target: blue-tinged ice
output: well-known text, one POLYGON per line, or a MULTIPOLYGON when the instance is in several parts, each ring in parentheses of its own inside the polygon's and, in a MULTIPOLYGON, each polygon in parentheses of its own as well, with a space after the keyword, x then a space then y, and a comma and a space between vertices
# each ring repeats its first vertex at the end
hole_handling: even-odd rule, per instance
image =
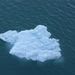
POLYGON ((38 61, 43 62, 47 60, 51 60, 60 58, 61 56, 61 51, 60 53, 61 50, 59 46, 59 44, 58 39, 53 38, 49 38, 51 37, 51 33, 47 31, 47 27, 43 25, 39 25, 33 29, 29 30, 25 30, 18 32, 16 30, 12 31, 14 30, 10 30, 4 33, 0 34, 0 39, 2 39, 2 40, 10 43, 14 45, 11 49, 9 53, 18 57, 22 58, 26 58, 27 60, 31 60, 30 59, 34 61, 38 61))

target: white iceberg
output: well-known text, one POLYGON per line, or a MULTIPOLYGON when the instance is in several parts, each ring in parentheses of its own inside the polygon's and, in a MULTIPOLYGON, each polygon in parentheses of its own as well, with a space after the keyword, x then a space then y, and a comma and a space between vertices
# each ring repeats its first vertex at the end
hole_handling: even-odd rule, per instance
POLYGON ((34 61, 39 61, 43 62, 47 60, 51 60, 60 58, 61 56, 61 51, 60 53, 61 50, 59 46, 59 43, 57 39, 51 38, 50 39, 51 33, 47 31, 47 27, 42 25, 39 25, 33 29, 29 30, 25 30, 18 32, 16 30, 12 31, 14 30, 10 30, 4 33, 0 34, 0 39, 2 39, 2 40, 10 43, 14 45, 13 46, 10 51, 9 53, 18 57, 22 58, 26 58, 28 61, 30 59, 34 61))

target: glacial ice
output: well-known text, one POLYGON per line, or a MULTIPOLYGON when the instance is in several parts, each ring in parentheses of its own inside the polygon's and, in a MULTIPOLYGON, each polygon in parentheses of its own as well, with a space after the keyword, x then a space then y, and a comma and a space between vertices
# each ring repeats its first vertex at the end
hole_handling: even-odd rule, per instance
POLYGON ((47 60, 51 60, 58 59, 61 57, 61 52, 59 51, 61 51, 59 43, 59 40, 54 38, 51 38, 51 33, 47 31, 47 27, 43 25, 39 25, 33 29, 29 30, 25 30, 18 32, 15 30, 10 30, 4 33, 1 33, 0 35, 0 39, 2 39, 2 40, 7 42, 11 44, 13 44, 13 46, 10 51, 9 53, 16 56, 20 58, 24 58, 28 60, 38 61, 43 62, 47 60))

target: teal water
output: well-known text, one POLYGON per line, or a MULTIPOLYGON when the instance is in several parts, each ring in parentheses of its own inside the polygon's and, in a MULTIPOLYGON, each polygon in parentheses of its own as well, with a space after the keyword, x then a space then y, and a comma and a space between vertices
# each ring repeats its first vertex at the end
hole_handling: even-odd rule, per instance
POLYGON ((48 31, 52 33, 52 37, 59 39, 61 41, 59 41, 61 49, 62 57, 63 57, 60 63, 56 63, 58 62, 58 60, 55 64, 54 61, 48 61, 43 63, 30 61, 25 61, 18 58, 9 54, 9 51, 11 47, 9 48, 7 48, 8 44, 1 40, 0 41, 0 75, 75 75, 75 0, 35 0, 4 0, 6 1, 0 0, 0 33, 10 30, 15 30, 19 31, 27 29, 31 29, 35 27, 39 24, 42 24, 48 27, 48 31))

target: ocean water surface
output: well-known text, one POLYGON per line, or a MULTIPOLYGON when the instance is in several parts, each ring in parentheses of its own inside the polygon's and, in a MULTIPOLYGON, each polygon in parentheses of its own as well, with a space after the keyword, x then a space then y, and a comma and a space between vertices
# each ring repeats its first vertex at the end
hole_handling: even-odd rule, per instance
POLYGON ((12 47, 9 43, 3 42, 5 41, 0 40, 0 75, 75 75, 75 0, 35 0, 37 1, 31 0, 0 0, 0 33, 7 32, 5 31, 11 30, 15 30, 19 31, 27 29, 32 29, 38 25, 40 24, 43 25, 47 26, 49 32, 51 32, 53 38, 59 39, 60 46, 61 50, 62 57, 58 60, 47 61, 43 63, 35 61, 35 62, 31 60, 28 61, 23 59, 18 58, 15 56, 9 54, 9 52, 12 47))

